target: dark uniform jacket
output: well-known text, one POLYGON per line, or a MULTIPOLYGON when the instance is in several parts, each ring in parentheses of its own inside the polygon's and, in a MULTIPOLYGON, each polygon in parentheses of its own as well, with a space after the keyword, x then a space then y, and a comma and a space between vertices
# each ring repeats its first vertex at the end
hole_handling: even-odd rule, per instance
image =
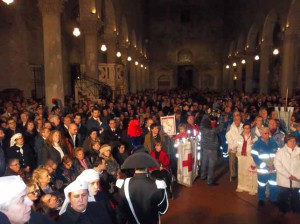
POLYGON ((70 205, 67 208, 66 212, 61 215, 58 220, 58 224, 114 224, 113 219, 108 211, 108 209, 105 204, 106 203, 99 201, 101 202, 89 202, 87 208, 84 212, 80 213, 75 211, 70 205))
POLYGON ((9 148, 7 152, 7 158, 10 159, 16 158, 19 159, 20 166, 21 168, 25 168, 28 166, 29 166, 31 171, 36 168, 36 163, 34 159, 33 149, 32 149, 27 145, 24 144, 20 149, 20 147, 19 147, 15 145, 9 148), (21 148, 24 150, 23 151, 23 155, 21 152, 21 148))
MULTIPOLYGON (((146 173, 141 173, 139 174, 135 174, 133 178, 130 179, 129 186, 129 191, 130 199, 132 203, 135 213, 138 219, 140 224, 153 224, 158 223, 159 219, 159 213, 163 214, 167 211, 168 207, 168 200, 165 189, 166 186, 162 187, 160 183, 164 181, 155 181, 150 178, 146 173)), ((133 216, 126 198, 124 190, 124 183, 119 192, 120 196, 120 200, 118 209, 120 212, 118 219, 118 222, 121 223, 136 224, 135 218, 133 216)))

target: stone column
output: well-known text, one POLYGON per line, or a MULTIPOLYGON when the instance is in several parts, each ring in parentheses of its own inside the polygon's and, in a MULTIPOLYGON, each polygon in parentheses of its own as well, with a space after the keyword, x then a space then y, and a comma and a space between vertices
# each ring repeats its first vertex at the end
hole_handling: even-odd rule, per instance
POLYGON ((84 34, 85 46, 85 61, 86 75, 97 80, 99 80, 98 73, 98 53, 99 49, 98 42, 98 21, 97 17, 93 16, 89 16, 91 17, 83 17, 80 22, 84 34))
POLYGON ((260 94, 267 93, 265 94, 269 93, 269 87, 270 79, 269 81, 270 73, 269 68, 270 60, 270 56, 272 52, 271 44, 270 44, 263 42, 262 43, 261 47, 260 62, 260 66, 259 85, 259 92, 260 94))
POLYGON ((233 90, 234 88, 234 79, 233 81, 234 74, 236 70, 236 67, 233 66, 233 62, 231 59, 230 64, 230 66, 228 78, 227 82, 228 86, 227 86, 229 90, 233 90))
POLYGON ((283 54, 282 72, 280 86, 281 96, 285 97, 287 88, 289 89, 289 95, 290 97, 293 93, 293 92, 298 80, 295 78, 297 77, 296 70, 297 72, 296 65, 296 57, 297 51, 296 53, 298 39, 299 39, 296 34, 287 34, 284 39, 283 49, 282 56, 283 54))
POLYGON ((129 52, 130 52, 129 55, 131 56, 132 60, 133 61, 129 62, 130 70, 130 92, 132 93, 136 93, 137 89, 137 65, 136 67, 135 62, 137 59, 135 53, 135 48, 134 48, 131 46, 130 45, 129 52))
POLYGON ((125 94, 129 91, 128 86, 128 69, 130 69, 130 66, 128 60, 127 62, 128 52, 128 46, 121 46, 121 50, 120 48, 121 54, 121 58, 122 62, 124 65, 124 71, 123 82, 124 80, 123 89, 125 94))
POLYGON ((51 109, 52 104, 51 99, 54 98, 61 100, 62 104, 64 104, 64 99, 65 95, 64 92, 63 71, 62 54, 61 31, 61 14, 63 5, 61 0, 39 0, 39 7, 42 13, 43 23, 44 57, 45 83, 45 89, 46 105, 51 109))
POLYGON ((249 53, 246 58, 246 73, 245 92, 248 93, 252 93, 253 89, 253 71, 254 55, 251 53, 249 53))
POLYGON ((105 45, 106 43, 107 49, 107 62, 110 63, 115 63, 116 61, 117 45, 117 38, 115 34, 104 34, 103 37, 105 45))
POLYGON ((236 90, 241 91, 242 91, 242 74, 243 66, 245 66, 241 63, 241 59, 239 58, 236 63, 237 63, 237 68, 236 66, 237 73, 236 88, 236 90))

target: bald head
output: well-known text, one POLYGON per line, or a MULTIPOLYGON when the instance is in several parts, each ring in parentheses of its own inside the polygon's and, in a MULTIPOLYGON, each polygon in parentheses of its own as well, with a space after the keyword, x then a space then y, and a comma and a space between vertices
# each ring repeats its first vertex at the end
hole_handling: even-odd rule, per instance
POLYGON ((70 135, 76 135, 78 131, 78 128, 76 124, 75 123, 71 123, 69 126, 69 129, 68 130, 70 135))

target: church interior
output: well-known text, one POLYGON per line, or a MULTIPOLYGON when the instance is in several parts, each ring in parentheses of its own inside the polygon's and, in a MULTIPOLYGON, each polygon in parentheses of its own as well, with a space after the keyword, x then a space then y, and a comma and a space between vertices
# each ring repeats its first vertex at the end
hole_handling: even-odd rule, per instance
MULTIPOLYGON (((114 104, 122 105, 119 116, 112 117, 119 121, 121 116, 126 113, 132 119, 140 119, 149 134, 151 124, 146 127, 146 118, 158 122, 164 111, 156 108, 160 100, 168 110, 165 116, 174 115, 174 127, 182 123, 180 116, 186 116, 193 113, 195 108, 201 108, 199 117, 208 114, 213 116, 215 126, 221 115, 219 110, 210 110, 219 103, 227 114, 226 120, 235 109, 243 110, 243 105, 237 96, 257 107, 253 114, 259 115, 262 104, 261 99, 278 97, 279 105, 288 109, 288 99, 296 98, 300 101, 300 0, 0 0, 0 110, 3 102, 12 101, 21 106, 20 99, 35 102, 27 108, 40 110, 41 123, 48 123, 52 129, 53 122, 42 120, 45 110, 52 108, 53 115, 65 123, 59 107, 64 107, 68 98, 75 111, 87 112, 84 122, 93 119, 94 103, 96 112, 102 113, 108 124, 110 120, 103 114, 113 110, 114 104), (199 101, 189 98, 192 92, 204 93, 199 101), (167 99, 168 91, 176 90, 174 96, 167 99), (138 108, 144 113, 133 111, 138 108), (173 109, 167 101, 175 105, 173 109), (147 99, 152 94, 154 98, 147 99), (237 108, 231 106, 236 103, 237 108)), ((257 196, 235 193, 236 182, 232 182, 229 176, 226 158, 217 164, 217 181, 221 186, 215 187, 198 178, 193 188, 183 188, 175 184, 175 200, 170 200, 170 212, 161 218, 164 223, 201 223, 240 223, 298 223, 299 214, 290 213, 284 218, 276 213, 273 205, 267 204, 264 210, 257 206, 257 196)), ((300 140, 300 121, 299 104, 297 104, 294 123, 286 127, 299 127, 300 140)), ((244 119, 249 121, 252 112, 243 111, 244 119)), ((225 136, 227 126, 224 132, 223 144, 228 144, 225 136)), ((104 130, 102 127, 96 131, 96 136, 104 130)), ((13 114, 7 113, 8 122, 13 114)), ((164 135, 170 141, 172 135, 164 135)))
POLYGON ((31 0, 0 1, 1 80, 0 87, 1 92, 18 91, 25 97, 32 97, 38 99, 45 97, 48 106, 52 97, 63 100, 64 96, 74 95, 77 101, 84 97, 97 98, 109 94, 113 97, 119 94, 140 92, 149 89, 163 91, 177 88, 184 89, 209 90, 220 91, 225 89, 242 91, 248 93, 267 93, 277 92, 284 96, 288 88, 291 95, 300 87, 299 45, 300 25, 299 13, 300 1, 267 0, 263 1, 227 0, 178 0, 174 1, 166 0, 31 0))

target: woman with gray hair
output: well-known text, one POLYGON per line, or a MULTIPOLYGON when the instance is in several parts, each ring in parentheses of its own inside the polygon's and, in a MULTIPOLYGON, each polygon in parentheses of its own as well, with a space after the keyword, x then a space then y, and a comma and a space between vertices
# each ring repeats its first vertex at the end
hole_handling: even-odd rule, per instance
POLYGON ((290 134, 285 137, 285 146, 278 150, 275 156, 274 163, 275 167, 277 171, 277 182, 279 187, 278 204, 279 209, 282 213, 286 213, 290 209, 295 212, 300 212, 300 198, 299 194, 300 186, 300 149, 297 145, 296 137, 290 134))

